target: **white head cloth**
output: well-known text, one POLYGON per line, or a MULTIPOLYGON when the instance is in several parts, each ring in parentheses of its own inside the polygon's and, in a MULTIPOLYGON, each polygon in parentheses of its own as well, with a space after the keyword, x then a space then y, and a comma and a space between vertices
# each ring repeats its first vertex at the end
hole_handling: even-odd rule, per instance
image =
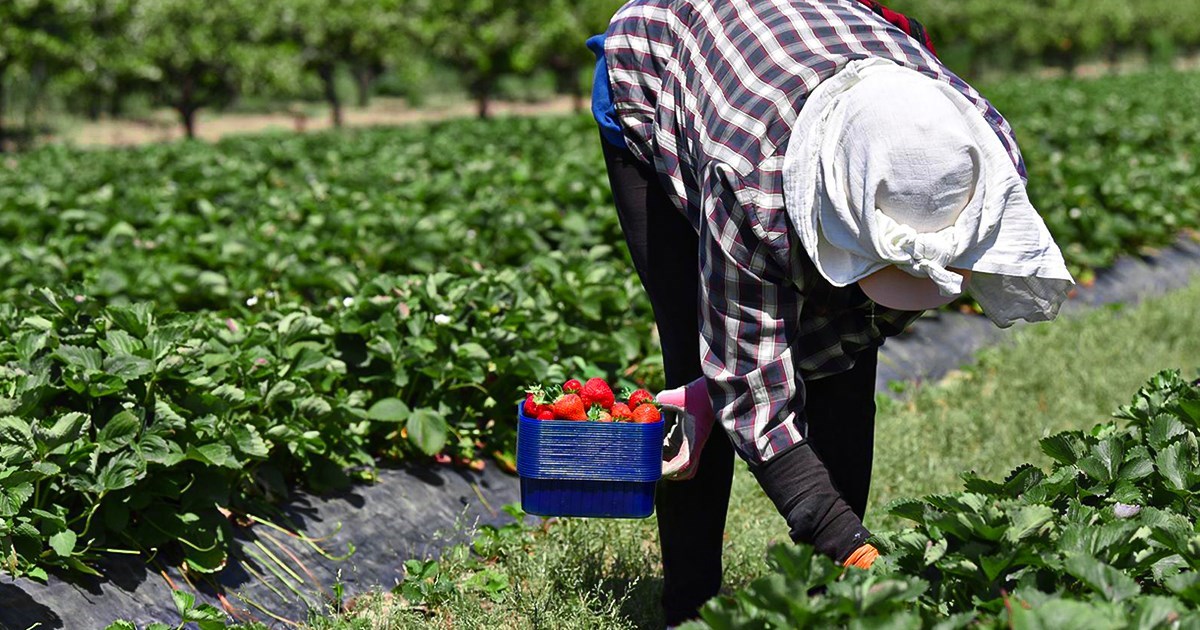
POLYGON ((833 286, 846 286, 892 264, 913 276, 932 278, 943 297, 963 294, 963 277, 947 268, 971 269, 972 277, 966 288, 996 325, 1006 327, 1017 320, 1038 321, 1053 319, 1074 282, 1059 250, 1029 199, 1011 158, 982 114, 953 87, 883 59, 853 61, 811 93, 794 127, 784 164, 785 203, 792 223, 816 268, 833 286))

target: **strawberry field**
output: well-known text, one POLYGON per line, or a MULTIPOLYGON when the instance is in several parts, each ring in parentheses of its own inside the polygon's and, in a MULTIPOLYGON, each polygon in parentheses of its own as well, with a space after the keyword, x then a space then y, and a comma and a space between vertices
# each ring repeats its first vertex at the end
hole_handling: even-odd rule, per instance
MULTIPOLYGON (((515 404, 527 382, 560 382, 569 375, 606 375, 615 386, 660 384, 652 317, 624 249, 592 123, 583 117, 481 122, 310 136, 260 136, 208 145, 188 143, 101 153, 49 148, 6 159, 0 168, 0 553, 7 573, 44 580, 50 568, 88 574, 99 553, 174 548, 194 573, 214 572, 225 565, 232 515, 263 515, 295 482, 320 492, 369 477, 377 462, 448 457, 511 467, 515 404)), ((1031 194, 1079 278, 1123 255, 1166 245, 1181 231, 1200 227, 1200 178, 1196 178, 1200 120, 1191 114, 1200 96, 1200 76, 1161 73, 1083 83, 1018 81, 984 89, 1013 122, 1029 165, 1031 194)), ((1077 437, 1088 450, 1109 437, 1077 437)), ((1004 487, 978 482, 977 488, 1002 495, 1004 487)), ((1024 519, 1043 513, 1018 506, 1024 519)))

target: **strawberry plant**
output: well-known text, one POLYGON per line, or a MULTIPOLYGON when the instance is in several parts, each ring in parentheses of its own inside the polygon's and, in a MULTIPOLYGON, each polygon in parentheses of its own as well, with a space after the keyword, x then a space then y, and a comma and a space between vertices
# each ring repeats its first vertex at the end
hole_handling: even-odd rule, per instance
MULTIPOLYGON (((49 147, 6 159, 0 170, 0 462, 0 559, 7 573, 42 578, 50 568, 84 573, 103 551, 169 550, 194 572, 219 571, 239 514, 263 514, 297 482, 319 491, 344 484, 382 458, 513 459, 513 407, 526 383, 576 374, 619 374, 642 382, 658 377, 653 318, 623 246, 591 120, 576 117, 505 121, 502 125, 470 121, 416 127, 177 144, 104 152, 49 147)), ((1170 242, 1180 230, 1200 226, 1195 154, 1200 126, 1188 113, 1200 96, 1200 78, 1185 74, 1150 74, 1091 82, 1013 81, 985 90, 1014 124, 1029 163, 1031 194, 1076 272, 1104 266, 1122 253, 1146 251, 1170 242)), ((1131 488, 1158 500, 1191 481, 1172 467, 1192 456, 1195 448, 1143 443, 1172 485, 1144 486, 1089 450, 1074 464, 1129 505, 1142 505, 1131 488)), ((587 415, 596 400, 609 419, 652 421, 644 390, 621 403, 572 383, 587 415)), ((1112 437, 1081 435, 1062 439, 1087 450, 1112 437)), ((1013 563, 987 565, 1003 574, 1013 563)), ((1121 457, 1143 453, 1129 445, 1121 457)))
POLYGON ((717 628, 827 626, 853 624, 884 624, 894 627, 984 628, 1085 627, 1173 628, 1200 625, 1200 450, 1200 382, 1188 384, 1177 372, 1161 372, 1115 415, 1126 422, 1100 425, 1088 432, 1068 432, 1041 439, 1041 448, 1054 462, 1049 471, 1025 464, 999 482, 966 473, 963 492, 897 501, 889 510, 916 523, 912 528, 878 534, 874 540, 884 554, 870 571, 844 570, 806 547, 775 547, 772 552, 773 574, 761 578, 742 591, 709 604, 702 615, 709 626, 717 628))

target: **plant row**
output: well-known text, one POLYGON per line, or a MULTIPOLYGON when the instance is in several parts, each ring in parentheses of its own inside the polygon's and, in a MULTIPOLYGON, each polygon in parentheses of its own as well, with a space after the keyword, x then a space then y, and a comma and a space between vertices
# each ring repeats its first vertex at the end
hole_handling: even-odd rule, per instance
MULTIPOLYGON (((292 137, 270 136, 230 140, 213 145, 183 144, 101 153, 46 148, 11 160, 0 172, 0 286, 10 300, 32 287, 78 285, 88 297, 115 302, 151 300, 165 308, 226 311, 272 295, 318 305, 352 296, 375 275, 444 272, 468 275, 487 269, 525 266, 553 251, 584 251, 600 245, 615 248, 600 264, 633 276, 611 200, 593 122, 581 117, 484 123, 468 121, 433 126, 292 137)), ((1200 180, 1195 150, 1200 144, 1200 119, 1188 115, 1200 97, 1200 75, 1163 73, 1090 81, 1009 81, 984 90, 1013 123, 1029 166, 1031 195, 1076 273, 1108 265, 1118 255, 1168 244, 1181 229, 1200 227, 1200 180)))
POLYGON ((731 596, 711 602, 702 613, 707 626, 718 628, 864 627, 922 628, 1182 628, 1200 625, 1200 446, 1200 381, 1190 385, 1176 372, 1163 372, 1155 376, 1117 416, 1126 422, 1100 425, 1089 432, 1070 431, 1041 439, 1041 449, 1054 461, 1048 471, 1030 464, 1019 467, 1001 482, 966 474, 964 491, 894 502, 891 513, 914 521, 914 527, 880 534, 874 539, 884 555, 870 571, 845 570, 806 547, 776 547, 772 551, 773 572, 731 596))
POLYGON ((1050 65, 1072 70, 1084 62, 1115 63, 1132 53, 1159 61, 1169 61, 1177 56, 1200 51, 1200 5, 1162 0, 1145 0, 1134 3, 1121 0, 1030 0, 998 3, 985 0, 961 0, 951 3, 934 0, 893 0, 889 5, 916 18, 929 28, 940 53, 955 67, 960 63, 975 76, 983 69, 1020 69, 1050 65))
MULTIPOLYGON (((444 451, 466 461, 490 454, 511 465, 517 401, 524 399, 524 384, 548 376, 562 378, 566 368, 586 373, 614 373, 650 354, 652 318, 629 304, 635 281, 595 262, 612 254, 600 248, 584 256, 551 255, 524 270, 487 271, 466 279, 445 274, 377 278, 336 311, 320 313, 298 304, 279 304, 235 316, 156 312, 148 303, 106 306, 80 295, 39 290, 34 307, 0 306, 0 556, 8 573, 45 579, 48 567, 91 573, 88 563, 104 550, 172 553, 194 572, 215 572, 225 565, 232 515, 268 515, 270 504, 286 496, 296 480, 317 491, 344 486, 357 471, 368 476, 378 458, 427 457, 444 451)), ((641 374, 654 373, 653 365, 640 367, 641 374)))

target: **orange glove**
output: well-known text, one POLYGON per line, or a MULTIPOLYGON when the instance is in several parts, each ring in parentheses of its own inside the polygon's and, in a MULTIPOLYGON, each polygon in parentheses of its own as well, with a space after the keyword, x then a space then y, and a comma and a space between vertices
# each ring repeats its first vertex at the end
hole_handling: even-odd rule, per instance
POLYGON ((868 544, 864 544, 854 551, 844 563, 844 567, 856 567, 862 569, 869 569, 880 554, 875 546, 868 544))

